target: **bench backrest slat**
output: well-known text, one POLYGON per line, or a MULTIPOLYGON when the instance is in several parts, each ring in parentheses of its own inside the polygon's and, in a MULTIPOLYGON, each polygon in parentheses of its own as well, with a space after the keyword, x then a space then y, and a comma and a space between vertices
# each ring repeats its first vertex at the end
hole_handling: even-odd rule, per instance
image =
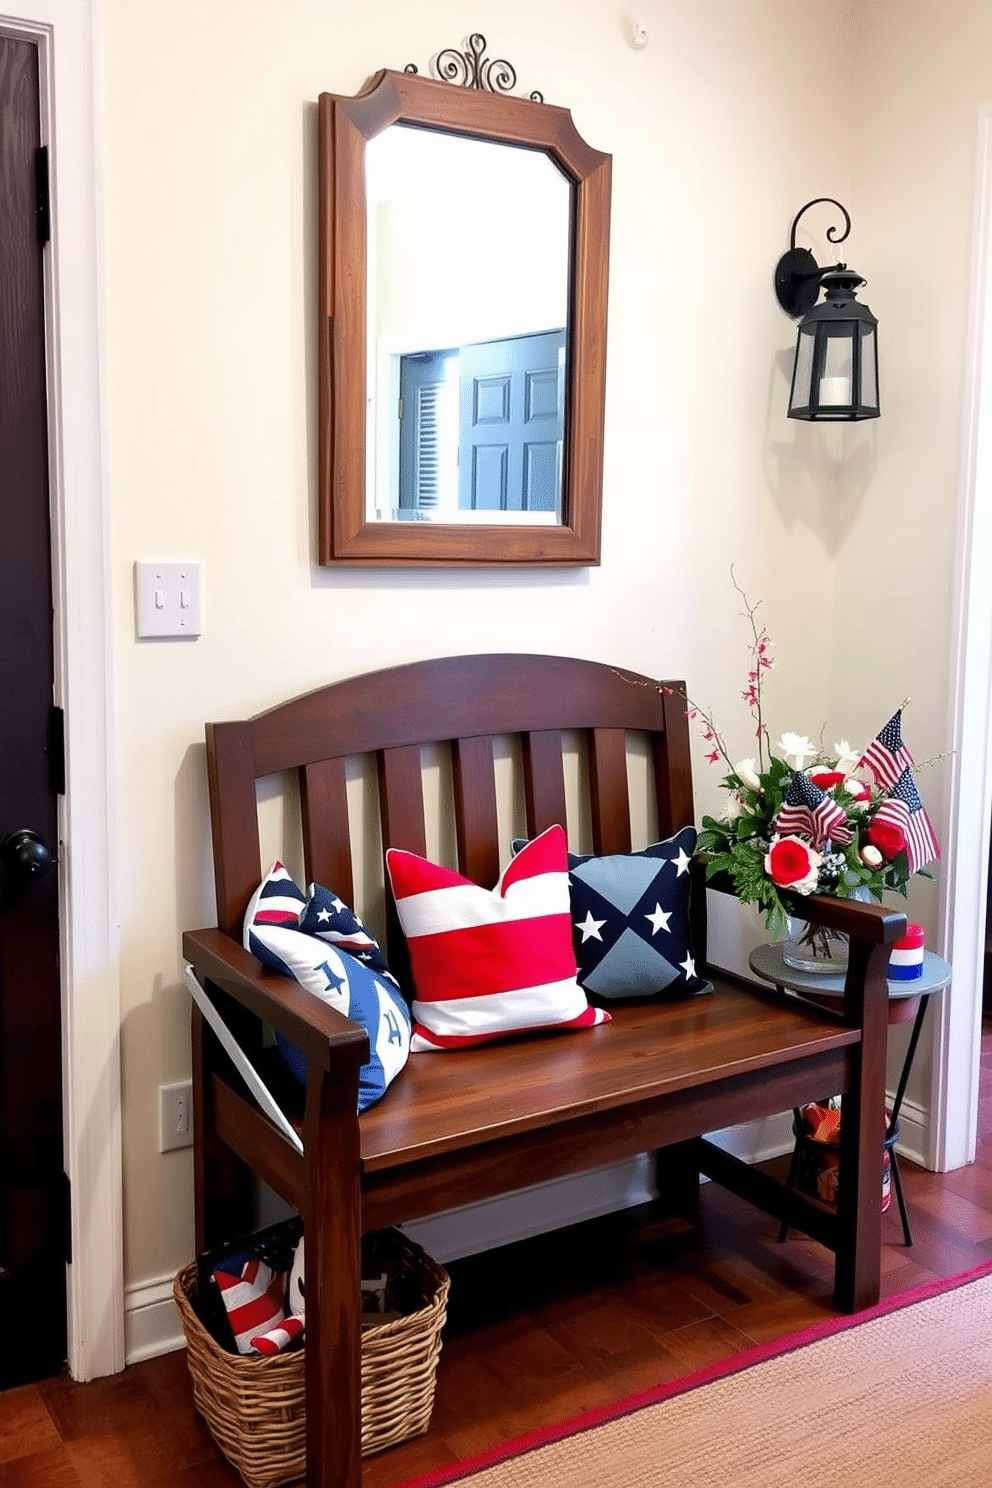
POLYGON ((453 740, 451 755, 458 871, 475 882, 490 887, 496 883, 500 873, 500 854, 493 744, 491 735, 453 740))
POLYGON ((240 943, 244 911, 261 878, 261 870, 256 784, 257 779, 251 727, 249 723, 207 724, 207 756, 218 925, 240 943))
POLYGON ((663 727, 654 734, 653 742, 659 837, 669 836, 694 819, 693 796, 686 697, 684 683, 657 684, 658 697, 664 720, 663 727))
POLYGON ((307 880, 330 886, 349 904, 355 902, 346 780, 346 760, 340 757, 313 762, 300 769, 300 799, 304 852, 307 880))
MULTIPOLYGON (((378 758, 379 808, 382 827, 383 852, 389 845, 426 856, 426 834, 424 810, 421 753, 419 746, 408 745, 379 751, 378 758)), ((408 978, 408 963, 405 943, 391 896, 386 894, 386 944, 384 948, 390 967, 402 984, 408 978)))
POLYGON ((379 794, 384 846, 394 846, 423 855, 427 853, 421 756, 420 748, 414 744, 380 751, 378 757, 379 794))
POLYGON ((566 824, 566 798, 562 752, 562 740, 561 729, 526 732, 522 738, 522 755, 524 776, 527 834, 531 839, 556 823, 566 824))
POLYGON ((605 854, 629 853, 631 846, 631 830, 629 788, 626 770, 626 740, 624 731, 617 729, 596 729, 590 731, 588 747, 588 763, 592 830, 595 852, 605 854))

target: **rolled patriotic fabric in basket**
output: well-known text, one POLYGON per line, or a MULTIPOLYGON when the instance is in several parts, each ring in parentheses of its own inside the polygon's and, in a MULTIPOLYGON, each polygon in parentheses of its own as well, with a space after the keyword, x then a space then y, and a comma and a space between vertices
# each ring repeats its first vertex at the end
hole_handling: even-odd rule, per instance
POLYGON ((922 978, 925 942, 925 933, 922 926, 909 924, 906 935, 894 943, 890 956, 887 977, 889 981, 910 981, 922 978))

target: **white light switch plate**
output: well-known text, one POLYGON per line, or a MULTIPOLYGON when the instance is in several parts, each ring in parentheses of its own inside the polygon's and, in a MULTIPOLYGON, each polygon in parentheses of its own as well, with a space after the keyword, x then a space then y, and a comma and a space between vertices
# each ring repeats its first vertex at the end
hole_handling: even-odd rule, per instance
POLYGON ((138 638, 159 637, 195 637, 201 635, 200 566, 199 562, 153 562, 135 561, 136 630, 138 638))

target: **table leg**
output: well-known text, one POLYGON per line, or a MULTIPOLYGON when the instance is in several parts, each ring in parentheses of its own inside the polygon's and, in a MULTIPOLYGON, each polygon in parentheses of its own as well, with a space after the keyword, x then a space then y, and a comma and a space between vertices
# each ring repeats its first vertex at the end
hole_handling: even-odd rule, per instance
POLYGON ((913 1247, 913 1238, 906 1205, 898 1162, 898 1157, 893 1143, 889 1148, 891 1182, 895 1189, 898 1206, 903 1229, 905 1246, 913 1247))
POLYGON ((889 1149, 891 1180, 895 1190, 906 1247, 912 1247, 913 1240, 902 1183, 895 1143, 899 1133, 899 1118, 902 1102, 919 1041, 929 998, 923 994, 916 1014, 887 1128, 887 1145, 889 1149))
POLYGON ((888 1126, 888 1134, 892 1135, 898 1124, 899 1114, 910 1072, 920 1037, 929 999, 927 995, 921 995, 920 1004, 915 1018, 892 1109, 888 1126))

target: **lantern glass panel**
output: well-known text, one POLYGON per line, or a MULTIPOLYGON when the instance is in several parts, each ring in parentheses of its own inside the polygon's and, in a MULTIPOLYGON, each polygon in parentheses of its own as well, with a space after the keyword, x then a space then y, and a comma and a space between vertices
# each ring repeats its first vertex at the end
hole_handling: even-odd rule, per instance
POLYGON ((793 377, 792 391, 790 401, 790 411, 801 409, 808 409, 812 382, 814 339, 813 331, 800 328, 798 336, 793 377))
POLYGON ((861 404, 868 408, 878 408, 877 373, 877 354, 874 327, 869 327, 863 330, 861 349, 861 404))

